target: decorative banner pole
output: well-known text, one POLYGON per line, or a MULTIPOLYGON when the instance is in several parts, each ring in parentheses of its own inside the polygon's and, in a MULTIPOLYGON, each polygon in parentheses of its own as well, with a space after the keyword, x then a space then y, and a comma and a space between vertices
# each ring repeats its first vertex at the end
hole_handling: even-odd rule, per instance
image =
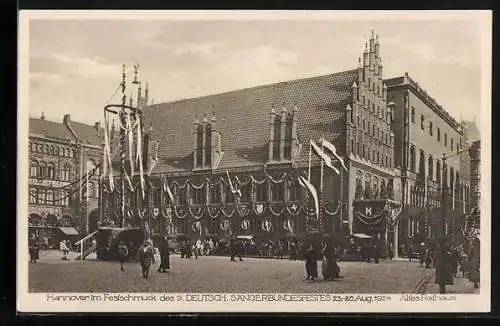
MULTIPOLYGON (((120 128, 120 143, 121 165, 121 192, 120 196, 121 206, 121 227, 125 227, 125 130, 122 128, 120 128)), ((126 66, 123 64, 122 81, 121 85, 122 97, 122 107, 119 113, 119 117, 121 125, 126 125, 125 117, 124 110, 125 112, 126 98, 125 92, 126 88, 126 75, 125 70, 126 66)))

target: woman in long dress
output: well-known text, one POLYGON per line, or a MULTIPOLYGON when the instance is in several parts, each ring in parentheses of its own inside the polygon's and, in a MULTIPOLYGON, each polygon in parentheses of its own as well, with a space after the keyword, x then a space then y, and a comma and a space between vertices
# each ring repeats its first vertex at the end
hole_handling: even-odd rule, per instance
POLYGON ((323 248, 323 257, 322 268, 323 276, 324 280, 333 280, 340 277, 340 270, 337 261, 335 250, 333 246, 329 244, 325 244, 323 248))
POLYGON ((304 255, 305 257, 305 263, 307 278, 305 279, 312 280, 313 280, 318 277, 317 268, 317 254, 316 249, 314 245, 310 245, 304 255))

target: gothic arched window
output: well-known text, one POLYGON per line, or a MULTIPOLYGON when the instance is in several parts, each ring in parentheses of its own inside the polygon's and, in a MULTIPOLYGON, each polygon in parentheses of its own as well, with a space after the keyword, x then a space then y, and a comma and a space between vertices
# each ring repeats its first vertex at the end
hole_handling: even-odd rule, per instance
POLYGON ((202 167, 203 153, 203 127, 204 126, 200 125, 197 127, 196 134, 196 146, 195 151, 196 153, 195 168, 200 168, 202 167))
POLYGON ((36 177, 38 174, 38 162, 34 161, 31 162, 30 172, 30 176, 32 177, 36 177))
POLYGON ((31 188, 30 191, 29 203, 34 204, 37 202, 37 189, 35 188, 31 188))
POLYGON ((45 178, 47 174, 47 167, 45 163, 43 162, 42 161, 39 165, 39 171, 38 176, 42 178, 45 178))
POLYGON ((438 184, 439 186, 441 182, 441 164, 439 160, 437 160, 436 163, 436 180, 438 184))
POLYGON ((55 167, 53 163, 49 163, 47 166, 47 177, 50 179, 55 179, 55 167))

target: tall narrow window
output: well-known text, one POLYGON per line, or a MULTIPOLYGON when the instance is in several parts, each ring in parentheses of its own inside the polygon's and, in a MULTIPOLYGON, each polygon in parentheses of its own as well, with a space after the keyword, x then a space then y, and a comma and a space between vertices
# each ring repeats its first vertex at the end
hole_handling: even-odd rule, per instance
POLYGON ((437 128, 437 140, 440 141, 441 141, 441 133, 440 128, 437 128))
POLYGON ((274 127, 273 125, 274 130, 273 149, 273 160, 275 161, 279 161, 280 159, 280 150, 281 130, 281 118, 279 114, 278 113, 275 117, 274 122, 274 127))
POLYGON ((452 137, 450 140, 450 146, 452 152, 454 149, 454 140, 452 137))
POLYGON ((196 155, 195 168, 202 168, 203 152, 203 127, 204 126, 200 125, 197 127, 196 136, 196 149, 195 147, 196 155))
POLYGON ((290 180, 288 180, 288 201, 295 201, 299 199, 299 192, 296 183, 290 180))
POLYGON ((421 116, 421 129, 424 130, 425 130, 425 124, 424 126, 425 120, 425 118, 423 114, 421 116))
POLYGON ((216 205, 221 203, 221 186, 220 184, 216 184, 211 186, 210 187, 210 204, 216 205))
POLYGON ((252 189, 252 185, 250 181, 249 183, 245 185, 240 188, 241 194, 241 196, 240 201, 243 203, 248 203, 251 201, 251 197, 252 193, 251 194, 252 189))
POLYGON ((54 199, 53 196, 53 190, 49 189, 48 191, 47 189, 46 196, 46 204, 51 205, 53 205, 54 204, 53 199, 54 199))
POLYGON ((415 107, 412 106, 411 109, 411 122, 414 123, 415 123, 415 107))
POLYGON ((416 157, 415 148, 413 145, 410 149, 409 161, 410 169, 411 172, 415 172, 416 164, 416 157))
POLYGON ((433 173, 434 175, 433 168, 433 157, 431 156, 429 156, 428 161, 428 178, 432 180, 433 178, 433 173))
POLYGON ((205 126, 205 146, 204 150, 205 160, 205 167, 209 168, 211 167, 212 147, 212 140, 211 136, 212 132, 210 123, 205 126))
POLYGON ((50 179, 55 179, 55 167, 53 163, 49 163, 47 167, 47 177, 50 179))
POLYGON ((448 142, 447 139, 447 135, 445 132, 444 137, 444 144, 446 147, 448 142))
POLYGON ((31 177, 35 177, 37 176, 38 168, 38 162, 34 161, 32 161, 31 164, 30 171, 30 175, 31 177))
POLYGON ((35 188, 31 188, 30 191, 29 203, 34 204, 37 202, 37 189, 35 188))
POLYGON ((274 181, 271 185, 271 189, 272 201, 275 202, 279 202, 283 200, 284 198, 284 184, 283 182, 279 183, 274 183, 274 181))
POLYGON ((285 134, 284 153, 284 159, 287 160, 291 160, 291 155, 292 127, 292 123, 291 116, 288 116, 285 126, 285 134))
POLYGON ((436 163, 436 181, 440 186, 441 180, 441 164, 439 160, 437 160, 436 163))
POLYGON ((259 202, 267 202, 268 200, 268 188, 267 182, 265 182, 261 184, 255 184, 256 192, 256 201, 259 202))
POLYGON ((433 124, 431 120, 429 123, 429 132, 430 136, 433 136, 433 124))

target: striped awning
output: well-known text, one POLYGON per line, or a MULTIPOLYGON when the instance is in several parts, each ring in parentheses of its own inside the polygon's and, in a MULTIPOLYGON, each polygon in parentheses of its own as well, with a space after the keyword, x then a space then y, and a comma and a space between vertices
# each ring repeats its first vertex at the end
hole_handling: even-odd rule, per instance
POLYGON ((60 230, 66 235, 77 235, 79 234, 77 230, 75 228, 71 227, 59 227, 59 231, 60 230))

